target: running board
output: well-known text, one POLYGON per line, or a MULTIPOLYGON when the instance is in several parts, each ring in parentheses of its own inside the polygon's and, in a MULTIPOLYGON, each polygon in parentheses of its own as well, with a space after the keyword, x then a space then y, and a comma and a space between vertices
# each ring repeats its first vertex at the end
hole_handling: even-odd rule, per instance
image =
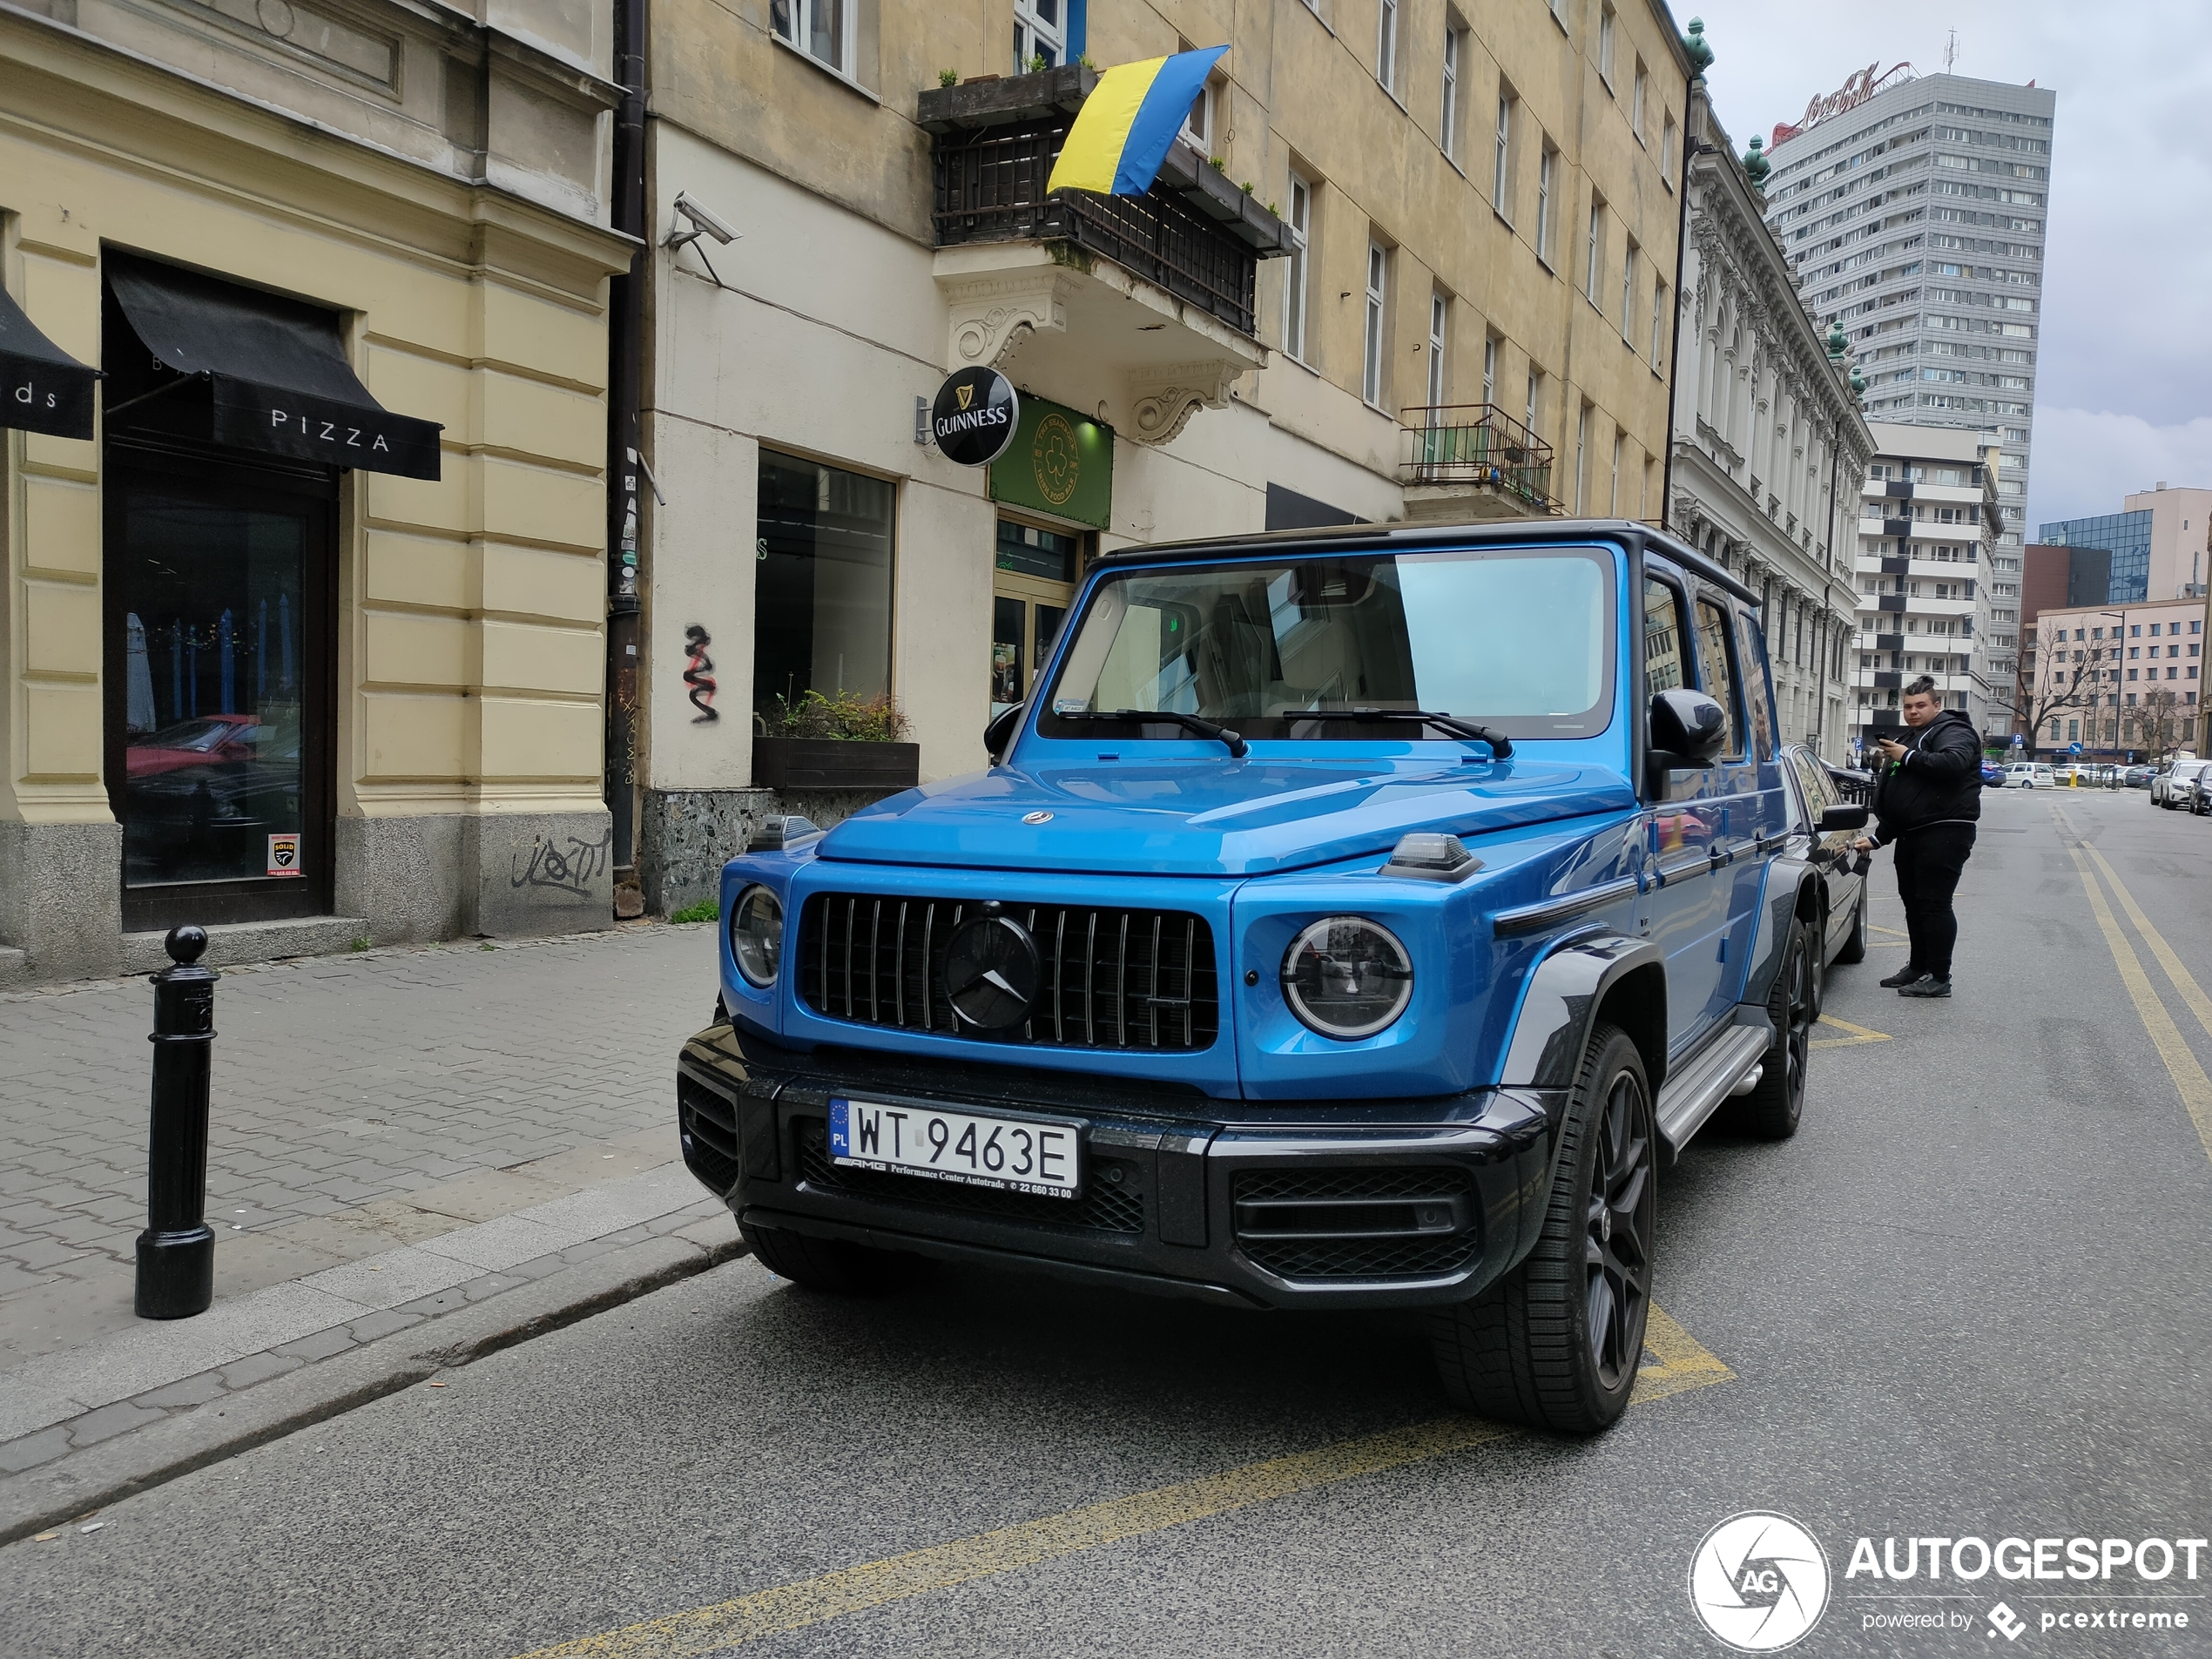
POLYGON ((1771 1041, 1771 1026, 1761 1009, 1745 1009, 1738 1018, 1756 1019, 1757 1024, 1736 1023, 1723 1030, 1700 1052, 1669 1076, 1661 1091, 1656 1113, 1659 1136, 1671 1162, 1743 1080, 1761 1064, 1771 1041))

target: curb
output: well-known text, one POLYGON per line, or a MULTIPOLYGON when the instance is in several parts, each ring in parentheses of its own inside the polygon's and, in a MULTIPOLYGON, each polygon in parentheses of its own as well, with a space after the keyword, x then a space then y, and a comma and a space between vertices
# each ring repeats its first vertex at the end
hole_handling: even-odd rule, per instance
POLYGON ((0 1546, 4 1546, 430 1379, 437 1373, 554 1332, 750 1253, 739 1239, 705 1248, 671 1234, 637 1244, 327 1360, 286 1373, 242 1393, 82 1450, 57 1461, 0 1480, 0 1546))

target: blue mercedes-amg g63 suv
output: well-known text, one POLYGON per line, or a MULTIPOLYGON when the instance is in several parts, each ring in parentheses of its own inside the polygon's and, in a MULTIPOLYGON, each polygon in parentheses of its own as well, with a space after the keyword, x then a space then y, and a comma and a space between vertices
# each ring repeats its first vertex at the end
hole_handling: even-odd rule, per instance
POLYGON ((678 1057, 678 1122, 689 1168, 730 1206, 762 1263, 804 1286, 862 1291, 888 1282, 901 1254, 981 1261, 1242 1306, 1426 1308, 1446 1390, 1471 1409, 1571 1433, 1604 1428, 1628 1402, 1654 1285, 1657 1171, 1721 1109, 1766 1137, 1795 1131, 1831 916, 1817 838, 1864 808, 1834 806, 1816 826, 1790 805, 1755 596, 1706 557, 1634 523, 1542 521, 1465 527, 1368 527, 1126 550, 1095 562, 1031 701, 991 723, 988 770, 900 793, 821 833, 801 819, 774 819, 725 871, 717 1019, 678 1057))

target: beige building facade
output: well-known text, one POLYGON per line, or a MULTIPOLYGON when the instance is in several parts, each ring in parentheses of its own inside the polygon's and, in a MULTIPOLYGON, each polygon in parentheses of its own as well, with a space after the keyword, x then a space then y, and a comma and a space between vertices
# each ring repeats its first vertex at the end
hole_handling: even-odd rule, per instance
POLYGON ((1323 523, 1572 513, 1659 520, 1663 492, 1688 57, 1662 5, 1565 0, 1497 13, 1430 0, 1316 0, 1053 8, 980 0, 921 7, 656 0, 650 57, 651 310, 643 421, 643 670, 636 738, 640 867, 649 907, 674 910, 711 894, 720 864, 770 811, 834 816, 867 796, 799 765, 784 713, 807 698, 894 700, 911 729, 910 780, 927 783, 980 768, 987 719, 1027 697, 1090 556, 1131 543, 1323 523), (1044 199, 1042 177, 1101 67, 1224 44, 1228 47, 1152 190, 1142 198, 1044 199), (993 367, 1015 383, 1026 413, 1008 455, 988 468, 958 466, 928 441, 920 414, 952 370, 993 367))
POLYGON ((2043 611, 2033 626, 2031 704, 2021 713, 2034 729, 2029 743, 2040 753, 2065 759, 2078 743, 2084 755, 2100 759, 2159 759, 2193 745, 2202 712, 2205 606, 2201 600, 2129 601, 2043 611))
POLYGON ((629 251, 607 228, 611 41, 607 4, 200 4, 192 0, 17 0, 0 6, 0 273, 10 304, 55 349, 104 374, 97 422, 81 435, 7 430, 0 557, 0 975, 44 977, 145 966, 172 923, 215 924, 211 961, 469 933, 541 932, 608 925, 611 886, 601 772, 605 612, 606 287, 629 251))

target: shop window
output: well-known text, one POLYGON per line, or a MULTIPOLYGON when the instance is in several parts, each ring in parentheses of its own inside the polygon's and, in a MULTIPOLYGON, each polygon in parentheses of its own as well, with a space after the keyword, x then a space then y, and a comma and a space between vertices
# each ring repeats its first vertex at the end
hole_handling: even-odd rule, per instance
POLYGON ((890 691, 895 486, 885 481, 764 450, 760 457, 756 563, 753 702, 756 711, 772 723, 784 705, 796 705, 808 691, 874 698, 890 691))

